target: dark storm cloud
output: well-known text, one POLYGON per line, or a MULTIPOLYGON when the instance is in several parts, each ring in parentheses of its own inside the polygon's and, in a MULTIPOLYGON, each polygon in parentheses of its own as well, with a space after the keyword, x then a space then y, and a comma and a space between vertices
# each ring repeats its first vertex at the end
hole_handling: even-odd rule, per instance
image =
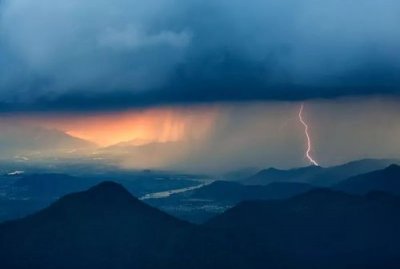
POLYGON ((140 1, 117 0, 113 1, 97 0, 78 1, 44 0, 8 0, 0 2, 0 111, 33 110, 97 110, 180 103, 255 100, 296 100, 322 97, 327 98, 346 95, 387 94, 400 94, 400 30, 400 3, 396 0, 357 0, 353 1, 335 0, 321 1, 313 0, 297 1, 293 0, 247 1, 150 0, 140 1))

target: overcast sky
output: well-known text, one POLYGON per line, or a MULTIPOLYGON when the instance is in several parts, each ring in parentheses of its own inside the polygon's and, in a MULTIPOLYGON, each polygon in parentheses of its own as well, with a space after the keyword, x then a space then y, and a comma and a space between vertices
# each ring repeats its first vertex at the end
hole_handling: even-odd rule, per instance
POLYGON ((285 100, 354 95, 400 93, 400 30, 400 2, 396 0, 328 0, 324 1, 314 0, 252 0, 248 1, 230 0, 145 0, 84 0, 1 0, 0 8, 0 110, 4 112, 20 110, 62 110, 66 111, 89 110, 114 110, 131 107, 181 103, 281 99, 285 100))
POLYGON ((248 166, 266 166, 289 167, 306 165, 304 132, 297 118, 300 103, 305 102, 305 116, 310 125, 313 145, 312 155, 324 166, 361 158, 400 157, 398 96, 400 92, 400 2, 396 0, 251 0, 247 1, 231 0, 84 0, 0 0, 0 147, 11 156, 27 153, 36 156, 54 148, 73 153, 77 147, 92 149, 95 145, 103 147, 125 142, 137 145, 147 142, 169 142, 161 147, 145 148, 145 152, 129 151, 130 156, 123 156, 123 165, 131 167, 150 165, 181 169, 220 170, 248 166), (26 142, 33 137, 36 143, 26 142))

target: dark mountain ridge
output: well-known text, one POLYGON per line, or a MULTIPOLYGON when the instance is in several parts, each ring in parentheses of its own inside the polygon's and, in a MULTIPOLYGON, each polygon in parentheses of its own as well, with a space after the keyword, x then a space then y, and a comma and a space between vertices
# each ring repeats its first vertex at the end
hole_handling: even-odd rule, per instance
POLYGON ((235 182, 221 181, 216 181, 204 187, 194 190, 190 196, 193 199, 205 199, 235 203, 246 200, 269 199, 284 199, 313 189, 313 186, 305 183, 289 182, 277 182, 264 186, 243 185, 235 182))
POLYGON ((215 269, 233 268, 237 269, 286 268, 398 268, 400 264, 400 217, 398 213, 400 209, 400 197, 377 191, 365 196, 357 196, 327 189, 316 189, 286 200, 254 201, 243 202, 203 225, 194 225, 177 219, 138 200, 119 184, 111 182, 104 182, 86 191, 66 195, 46 209, 25 218, 0 224, 0 262, 3 268, 42 268, 46 269, 55 268, 138 268, 153 269, 157 268, 192 269, 208 268, 215 269))
POLYGON ((330 187, 350 177, 365 173, 371 172, 376 170, 383 169, 394 163, 399 163, 399 160, 393 159, 364 159, 350 162, 340 165, 329 167, 310 166, 306 167, 284 170, 272 168, 262 170, 253 176, 241 181, 243 184, 250 185, 267 185, 273 182, 279 182, 283 181, 288 182, 299 182, 306 183, 321 187, 330 187))
POLYGON ((400 265, 399 251, 400 241, 400 233, 398 228, 400 224, 400 218, 398 214, 400 207, 400 201, 399 197, 381 193, 372 193, 366 196, 357 196, 325 189, 318 189, 286 200, 266 201, 247 201, 242 203, 209 221, 207 225, 214 228, 218 228, 236 235, 241 243, 241 255, 254 263, 253 268, 262 268, 263 257, 267 257, 271 253, 282 260, 283 268, 333 268, 395 268, 400 265), (292 264, 285 264, 288 260, 292 264), (257 246, 256 251, 253 246, 257 246), (258 254, 254 255, 255 250, 258 254))
POLYGON ((309 167, 304 167, 285 170, 273 168, 269 168, 261 171, 250 177, 246 179, 242 180, 242 183, 249 185, 267 185, 271 183, 278 182, 307 182, 309 178, 320 173, 324 168, 317 166, 307 166, 309 167))
POLYGON ((190 230, 192 226, 185 222, 176 219, 139 201, 120 185, 112 182, 104 182, 86 191, 67 195, 60 199, 49 207, 35 214, 20 220, 7 222, 0 226, 0 246, 3 265, 7 268, 127 268, 136 264, 141 268, 156 268, 162 264, 173 263, 174 252, 173 251, 175 242, 182 242, 182 235, 190 230))
POLYGON ((350 193, 359 194, 366 194, 372 191, 383 191, 396 194, 400 194, 400 165, 393 164, 388 167, 384 169, 371 172, 351 177, 339 183, 332 188, 350 193))

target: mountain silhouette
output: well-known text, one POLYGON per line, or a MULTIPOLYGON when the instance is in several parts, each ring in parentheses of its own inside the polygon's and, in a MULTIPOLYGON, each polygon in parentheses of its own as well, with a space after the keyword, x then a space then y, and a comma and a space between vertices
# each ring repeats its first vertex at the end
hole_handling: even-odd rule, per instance
POLYGON ((307 182, 309 178, 320 173, 324 168, 317 166, 307 166, 309 167, 295 168, 296 169, 283 170, 274 168, 270 168, 263 170, 248 178, 241 182, 247 185, 267 185, 271 183, 278 182, 307 182))
POLYGON ((397 268, 400 264, 400 233, 398 228, 400 224, 400 217, 398 213, 400 206, 400 198, 383 193, 377 193, 362 197, 324 189, 318 189, 286 200, 266 201, 246 201, 207 222, 208 226, 226 231, 237 236, 241 249, 240 254, 248 263, 249 268, 265 268, 269 258, 271 268, 383 268, 397 268))
POLYGON ((141 202, 120 185, 112 182, 104 182, 86 191, 66 195, 44 210, 25 218, 0 224, 0 268, 42 268, 46 269, 55 268, 111 268, 126 269, 131 268, 218 269, 233 268, 237 269, 286 268, 302 269, 307 268, 400 268, 400 217, 398 213, 400 208, 400 197, 382 192, 374 192, 363 197, 325 189, 316 189, 285 200, 255 201, 245 201, 203 225, 194 225, 177 219, 141 202))
POLYGON ((334 186, 335 189, 351 193, 358 194, 366 194, 372 191, 383 191, 392 193, 396 194, 400 194, 400 166, 394 164, 384 169, 372 172, 355 176, 343 181, 338 184, 334 186))
POLYGON ((112 182, 104 182, 86 191, 68 195, 60 199, 49 207, 35 214, 20 220, 12 221, 0 225, 0 234, 1 264, 8 268, 155 268, 159 268, 160 264, 172 264, 174 244, 181 241, 182 235, 190 230, 191 226, 139 201, 120 185, 112 182))
POLYGON ((213 217, 234 206, 241 201, 250 200, 286 199, 308 191, 314 188, 311 184, 292 182, 278 182, 263 186, 244 185, 237 182, 227 181, 216 181, 212 183, 196 189, 174 194, 164 198, 152 199, 145 200, 146 202, 178 218, 194 223, 201 224, 213 217))
POLYGON ((399 160, 391 159, 362 159, 335 166, 329 167, 310 166, 306 167, 284 170, 272 168, 263 170, 252 176, 243 180, 242 183, 248 185, 266 185, 275 182, 299 182, 306 183, 321 187, 330 187, 350 177, 365 173, 371 172, 377 170, 383 169, 394 163, 399 163, 399 160))
POLYGON ((350 177, 383 169, 394 163, 399 163, 399 159, 364 159, 350 162, 344 164, 326 168, 322 173, 311 178, 309 182, 314 185, 326 187, 328 186, 330 187, 350 177))
POLYGON ((266 186, 249 186, 240 184, 235 182, 221 181, 217 181, 198 189, 194 190, 190 196, 193 199, 207 199, 217 201, 224 201, 234 203, 246 200, 269 199, 285 199, 310 190, 313 188, 310 184, 291 182, 280 182, 272 183, 266 186))

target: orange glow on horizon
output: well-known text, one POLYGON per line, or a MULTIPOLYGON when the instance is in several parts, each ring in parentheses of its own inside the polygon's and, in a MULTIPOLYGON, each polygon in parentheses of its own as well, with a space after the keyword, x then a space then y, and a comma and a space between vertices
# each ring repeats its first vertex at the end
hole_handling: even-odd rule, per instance
POLYGON ((213 125, 217 109, 211 108, 186 109, 182 108, 160 108, 141 111, 131 111, 116 113, 101 114, 81 116, 74 116, 55 118, 41 119, 42 124, 49 128, 55 128, 63 131, 72 136, 93 142, 100 146, 104 147, 120 143, 128 143, 131 145, 140 145, 155 142, 171 142, 189 139, 198 139, 205 136, 213 125))

